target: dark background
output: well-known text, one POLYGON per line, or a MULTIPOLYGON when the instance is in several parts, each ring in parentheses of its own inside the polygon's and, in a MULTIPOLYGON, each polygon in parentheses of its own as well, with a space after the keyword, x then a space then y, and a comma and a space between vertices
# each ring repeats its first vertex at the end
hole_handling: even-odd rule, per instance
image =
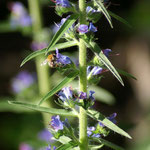
MULTIPOLYGON (((123 88, 120 84, 109 72, 99 85, 111 92, 116 97, 116 102, 113 106, 109 106, 103 103, 96 102, 96 109, 100 111, 107 116, 115 111, 118 114, 117 119, 118 125, 128 132, 133 138, 131 141, 115 133, 108 137, 111 141, 130 150, 136 149, 137 150, 149 150, 150 148, 149 137, 150 129, 149 125, 150 121, 150 104, 149 100, 150 96, 150 64, 149 53, 150 47, 149 43, 150 35, 150 9, 149 11, 150 4, 149 0, 113 0, 109 8, 113 12, 127 20, 132 25, 131 29, 116 20, 112 18, 114 29, 110 28, 108 23, 104 17, 97 23, 98 31, 95 35, 99 38, 98 43, 103 48, 111 48, 114 54, 119 52, 120 56, 111 56, 111 60, 115 67, 122 69, 134 75, 138 79, 135 80, 122 76, 125 85, 123 88)), ((13 97, 10 87, 11 78, 15 76, 20 70, 26 69, 30 71, 35 71, 35 66, 32 60, 20 69, 20 62, 31 52, 30 49, 31 36, 25 36, 19 32, 0 32, 0 93, 1 97, 13 97)), ((17 113, 0 110, 0 150, 16 150, 19 144, 24 141, 30 141, 37 133, 43 127, 42 118, 39 113, 17 113)), ((61 19, 54 13, 54 8, 50 7, 50 2, 45 0, 46 1, 42 6, 42 13, 44 25, 46 28, 55 23, 53 22, 57 22, 61 19)), ((8 9, 8 4, 11 0, 0 0, 0 23, 8 19, 10 12, 8 9)), ((20 1, 28 8, 27 1, 25 0, 20 1)))

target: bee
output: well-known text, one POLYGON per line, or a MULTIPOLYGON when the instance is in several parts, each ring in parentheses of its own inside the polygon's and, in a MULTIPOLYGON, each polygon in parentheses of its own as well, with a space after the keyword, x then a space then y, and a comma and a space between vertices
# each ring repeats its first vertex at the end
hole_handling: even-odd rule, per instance
POLYGON ((56 54, 51 54, 47 56, 46 60, 43 61, 41 65, 42 66, 47 64, 52 68, 58 67, 56 66, 58 65, 56 59, 56 54))

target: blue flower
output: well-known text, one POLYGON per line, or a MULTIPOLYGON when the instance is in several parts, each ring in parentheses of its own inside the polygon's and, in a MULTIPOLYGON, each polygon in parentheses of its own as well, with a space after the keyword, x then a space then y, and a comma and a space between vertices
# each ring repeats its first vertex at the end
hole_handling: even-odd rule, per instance
POLYGON ((63 90, 58 93, 59 98, 63 101, 67 101, 65 100, 69 99, 67 100, 72 99, 73 93, 71 89, 69 88, 71 87, 65 87, 62 89, 63 90))
POLYGON ((60 117, 59 115, 55 116, 52 116, 50 124, 51 126, 56 132, 60 130, 63 130, 63 123, 61 122, 60 117))
POLYGON ((115 124, 118 122, 115 120, 115 119, 117 115, 117 113, 114 113, 112 114, 108 117, 106 118, 108 119, 115 124))
POLYGON ((104 49, 103 52, 107 58, 108 56, 109 58, 109 53, 113 51, 110 49, 104 49))
POLYGON ((97 28, 94 26, 92 22, 90 22, 89 29, 89 31, 93 32, 97 32, 97 28))
POLYGON ((12 83, 11 84, 12 90, 14 93, 18 93, 22 91, 27 88, 35 82, 35 79, 33 75, 26 71, 21 71, 13 80, 12 78, 12 83))
POLYGON ((11 25, 13 28, 19 26, 30 26, 32 22, 31 19, 31 17, 30 17, 22 3, 18 2, 13 2, 12 4, 11 2, 10 9, 12 13, 11 15, 11 19, 10 21, 11 25))
POLYGON ((59 63, 63 65, 71 64, 72 63, 70 58, 67 56, 63 55, 59 53, 58 49, 56 49, 56 53, 57 63, 59 63))
POLYGON ((92 95, 96 92, 94 91, 89 91, 89 99, 93 101, 95 100, 95 97, 92 95))
POLYGON ((95 132, 95 127, 91 126, 93 127, 87 127, 87 133, 88 137, 92 136, 93 137, 99 138, 100 136, 100 134, 96 133, 98 134, 93 134, 94 130, 95 132))
POLYGON ((30 145, 25 143, 21 143, 19 147, 19 150, 33 150, 33 149, 30 145))
POLYGON ((98 12, 96 10, 89 6, 87 6, 86 11, 88 13, 93 13, 98 12))
POLYGON ((94 75, 92 76, 100 74, 103 72, 103 68, 102 68, 98 66, 94 66, 92 69, 92 66, 88 66, 87 69, 87 75, 91 75, 89 76, 94 75))
POLYGON ((53 149, 52 149, 50 144, 49 146, 48 146, 44 149, 43 150, 56 150, 56 148, 57 147, 53 146, 53 149))
POLYGON ((80 99, 87 99, 87 93, 85 92, 80 92, 79 100, 80 99))
POLYGON ((82 24, 80 26, 79 24, 78 31, 83 34, 88 32, 88 25, 82 24))
POLYGON ((63 7, 70 7, 71 6, 69 1, 67 0, 56 0, 56 5, 59 5, 63 7))
POLYGON ((92 71, 92 75, 97 75, 102 73, 103 68, 99 67, 100 66, 96 66, 90 71, 92 71))
POLYGON ((95 127, 87 127, 87 133, 88 137, 92 135, 93 131, 95 131, 95 127))
POLYGON ((52 142, 51 138, 54 136, 46 129, 43 130, 38 133, 38 135, 39 139, 47 142, 52 142))

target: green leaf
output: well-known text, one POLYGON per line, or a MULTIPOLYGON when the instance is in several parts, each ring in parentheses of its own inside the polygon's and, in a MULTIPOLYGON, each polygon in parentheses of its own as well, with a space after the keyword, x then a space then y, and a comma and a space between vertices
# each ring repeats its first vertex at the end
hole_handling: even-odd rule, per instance
POLYGON ((112 23, 111 18, 108 12, 101 1, 102 0, 94 0, 95 4, 96 5, 97 5, 99 10, 102 11, 102 12, 108 21, 112 29, 113 27, 112 23))
POLYGON ((124 84, 122 80, 122 79, 119 74, 113 66, 109 60, 103 53, 97 43, 93 42, 89 42, 85 40, 84 40, 88 48, 89 47, 90 48, 102 63, 107 67, 118 80, 124 87, 124 84))
POLYGON ((57 150, 72 150, 73 148, 74 146, 75 148, 75 143, 73 141, 69 141, 71 142, 64 144, 57 148, 57 150))
POLYGON ((40 106, 38 105, 28 103, 16 101, 8 101, 9 104, 11 104, 23 107, 37 111, 44 112, 44 113, 48 113, 56 115, 68 116, 72 116, 76 117, 77 116, 73 111, 69 111, 62 109, 49 108, 40 106))
POLYGON ((97 139, 99 138, 93 138, 93 140, 105 145, 113 149, 118 150, 123 150, 125 149, 115 144, 101 138, 97 139))
POLYGON ((89 145, 90 150, 96 150, 100 149, 105 145, 102 144, 100 145, 89 145))
POLYGON ((131 136, 116 125, 113 123, 103 115, 99 112, 94 110, 88 110, 87 113, 89 116, 96 120, 101 122, 102 123, 107 127, 117 133, 131 139, 131 136))
POLYGON ((121 17, 110 11, 108 11, 110 15, 111 16, 117 20, 128 26, 129 28, 133 28, 132 27, 126 20, 121 17))
POLYGON ((46 100, 56 93, 64 87, 64 85, 65 85, 70 82, 76 77, 78 76, 79 72, 76 70, 73 71, 69 74, 55 87, 48 93, 45 95, 39 103, 38 105, 40 105, 46 100))
POLYGON ((136 77, 135 77, 131 74, 119 69, 115 69, 119 72, 118 73, 127 77, 129 77, 133 79, 137 80, 136 77))
MULTIPOLYGON (((78 45, 79 44, 75 41, 70 41, 68 42, 60 43, 55 45, 52 47, 48 49, 48 52, 53 51, 55 51, 57 49, 55 48, 62 49, 74 46, 78 45)), ((44 54, 45 54, 46 50, 47 52, 47 48, 46 48, 39 50, 32 53, 25 58, 22 62, 20 66, 23 66, 25 63, 39 55, 44 54)))
POLYGON ((48 49, 49 49, 54 46, 57 42, 64 34, 73 24, 76 20, 77 20, 78 16, 77 14, 72 14, 63 24, 54 36, 51 41, 47 49, 47 51, 48 53, 48 49))
POLYGON ((64 136, 62 136, 58 139, 53 138, 56 140, 57 141, 58 141, 63 144, 69 143, 71 140, 69 137, 62 135, 64 136))
POLYGON ((25 108, 21 108, 16 106, 12 107, 9 103, 8 105, 8 100, 15 100, 9 97, 1 97, 0 100, 0 112, 6 112, 21 113, 29 113, 34 112, 30 110, 25 108))

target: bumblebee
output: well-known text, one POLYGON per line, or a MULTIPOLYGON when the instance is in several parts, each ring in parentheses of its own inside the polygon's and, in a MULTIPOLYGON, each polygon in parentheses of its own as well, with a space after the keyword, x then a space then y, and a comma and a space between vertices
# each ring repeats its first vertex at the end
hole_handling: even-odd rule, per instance
POLYGON ((45 61, 42 62, 41 66, 48 64, 50 67, 54 68, 58 66, 56 59, 57 61, 56 56, 56 54, 51 54, 49 55, 48 56, 45 61))

